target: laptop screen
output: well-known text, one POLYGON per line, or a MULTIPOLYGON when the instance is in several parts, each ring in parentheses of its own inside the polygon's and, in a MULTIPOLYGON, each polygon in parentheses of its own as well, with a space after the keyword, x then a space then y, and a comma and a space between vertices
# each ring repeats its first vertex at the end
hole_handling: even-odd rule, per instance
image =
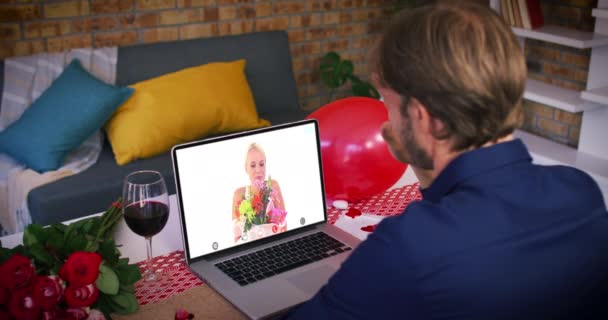
POLYGON ((176 147, 173 151, 178 191, 187 246, 190 260, 195 258, 320 222, 325 220, 322 178, 316 121, 305 121, 287 125, 272 127, 176 147))

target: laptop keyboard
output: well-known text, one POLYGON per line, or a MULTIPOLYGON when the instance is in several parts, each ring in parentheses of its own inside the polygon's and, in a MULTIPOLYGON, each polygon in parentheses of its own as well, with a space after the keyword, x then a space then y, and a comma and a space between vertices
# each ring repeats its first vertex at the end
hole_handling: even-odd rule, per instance
POLYGON ((351 250, 351 248, 339 241, 322 232, 312 234, 251 253, 215 264, 216 266, 231 278, 243 286, 296 268, 340 253, 351 250))

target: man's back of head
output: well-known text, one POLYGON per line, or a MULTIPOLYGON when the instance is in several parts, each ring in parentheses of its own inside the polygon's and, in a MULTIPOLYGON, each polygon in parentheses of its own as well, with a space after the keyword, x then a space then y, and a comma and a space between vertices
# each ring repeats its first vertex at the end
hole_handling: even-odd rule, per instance
POLYGON ((521 100, 525 86, 526 72, 525 58, 515 36, 501 18, 488 7, 467 1, 447 2, 443 1, 409 10, 405 10, 392 20, 379 42, 372 59, 372 69, 376 71, 381 85, 390 88, 405 98, 413 97, 426 107, 430 114, 445 123, 445 130, 437 133, 437 138, 453 138, 453 149, 460 150, 480 146, 510 133, 521 123, 521 100))

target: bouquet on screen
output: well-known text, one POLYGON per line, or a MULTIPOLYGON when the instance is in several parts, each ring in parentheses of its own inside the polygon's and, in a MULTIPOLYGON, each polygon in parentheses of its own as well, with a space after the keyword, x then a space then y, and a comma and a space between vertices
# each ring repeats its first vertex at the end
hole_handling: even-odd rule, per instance
POLYGON ((77 221, 69 225, 59 223, 44 227, 37 224, 28 225, 23 234, 23 244, 11 249, 0 247, 0 319, 111 319, 111 313, 128 314, 138 310, 138 303, 134 295, 134 283, 142 277, 137 264, 129 264, 128 258, 121 258, 113 237, 115 227, 122 217, 121 203, 119 199, 103 215, 77 221))
MULTIPOLYGON (((270 223, 281 225, 285 222, 286 212, 274 206, 273 199, 276 199, 277 193, 272 187, 271 177, 266 180, 254 180, 254 186, 257 192, 247 191, 249 192, 239 204, 239 212, 241 216, 245 218, 243 233, 247 232, 255 225, 260 225, 270 223)), ((275 225, 274 233, 278 230, 275 225)))

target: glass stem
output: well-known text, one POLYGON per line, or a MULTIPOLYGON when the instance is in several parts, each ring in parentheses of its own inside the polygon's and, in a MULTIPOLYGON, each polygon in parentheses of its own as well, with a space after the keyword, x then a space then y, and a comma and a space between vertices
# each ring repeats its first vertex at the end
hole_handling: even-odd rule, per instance
POLYGON ((154 273, 152 266, 152 259, 153 255, 152 248, 152 237, 146 237, 147 251, 147 271, 148 275, 150 275, 154 273))

